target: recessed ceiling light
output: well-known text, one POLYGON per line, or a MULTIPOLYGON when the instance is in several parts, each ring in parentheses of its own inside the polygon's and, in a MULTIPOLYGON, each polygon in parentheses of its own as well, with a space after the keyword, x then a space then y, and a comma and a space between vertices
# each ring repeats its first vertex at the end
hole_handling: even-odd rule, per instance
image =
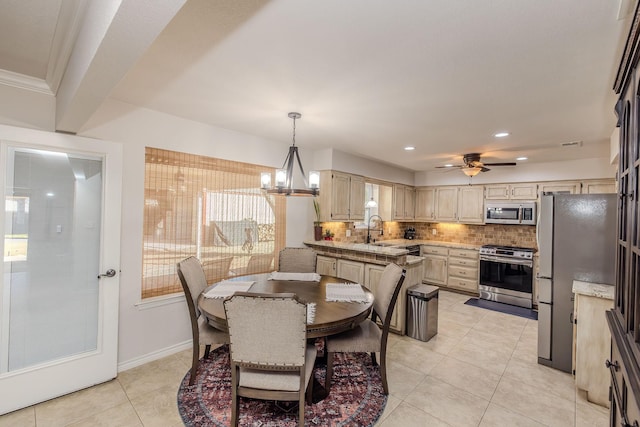
POLYGON ((527 160, 529 158, 527 157, 519 157, 517 158, 516 159, 516 160, 521 161, 527 160))
POLYGON ((444 167, 453 167, 453 164, 445 164, 444 167))
POLYGON ((405 149, 403 150, 410 151, 415 150, 415 147, 413 146, 407 146, 403 148, 405 149))
POLYGON ((499 138, 505 137, 510 135, 510 133, 508 132, 499 132, 494 134, 494 137, 499 138))

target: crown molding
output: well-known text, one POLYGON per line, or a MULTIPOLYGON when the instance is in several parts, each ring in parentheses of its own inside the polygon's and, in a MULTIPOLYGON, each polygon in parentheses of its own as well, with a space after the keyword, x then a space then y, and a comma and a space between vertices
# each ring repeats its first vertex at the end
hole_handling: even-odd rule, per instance
POLYGON ((41 93, 48 95, 55 95, 45 80, 29 76, 22 74, 0 69, 0 84, 41 93))

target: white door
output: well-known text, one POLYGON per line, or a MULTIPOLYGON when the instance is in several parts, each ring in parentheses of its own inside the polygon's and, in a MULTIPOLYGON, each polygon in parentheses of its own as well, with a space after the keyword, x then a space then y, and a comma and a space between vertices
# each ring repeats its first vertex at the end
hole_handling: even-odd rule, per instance
POLYGON ((4 234, 0 244, 4 258, 0 287, 0 413, 5 413, 112 379, 117 375, 117 351, 122 153, 120 144, 77 137, 10 127, 0 125, 0 185, 3 190, 5 209, 0 211, 0 225, 4 234))

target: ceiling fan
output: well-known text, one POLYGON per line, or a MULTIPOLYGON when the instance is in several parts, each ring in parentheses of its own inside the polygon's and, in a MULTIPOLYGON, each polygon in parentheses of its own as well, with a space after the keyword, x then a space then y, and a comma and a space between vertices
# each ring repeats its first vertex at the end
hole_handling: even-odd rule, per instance
POLYGON ((463 155, 463 160, 464 164, 460 165, 444 166, 437 166, 437 168, 458 168, 462 170, 465 175, 472 177, 476 175, 481 172, 486 172, 491 170, 485 166, 514 166, 517 164, 514 162, 492 163, 485 163, 481 161, 481 153, 470 153, 463 155))

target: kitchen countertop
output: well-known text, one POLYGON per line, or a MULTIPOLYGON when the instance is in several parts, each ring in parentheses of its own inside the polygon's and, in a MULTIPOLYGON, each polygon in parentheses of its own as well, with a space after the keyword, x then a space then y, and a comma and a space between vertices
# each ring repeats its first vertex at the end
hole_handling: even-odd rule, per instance
POLYGON ((600 298, 608 299, 613 300, 614 296, 614 286, 609 284, 593 283, 576 280, 574 280, 572 288, 573 292, 578 294, 600 298))
POLYGON ((339 242, 323 240, 319 241, 304 241, 304 245, 328 248, 332 248, 360 252, 370 253, 379 255, 394 256, 408 255, 408 250, 401 248, 361 243, 339 242))

